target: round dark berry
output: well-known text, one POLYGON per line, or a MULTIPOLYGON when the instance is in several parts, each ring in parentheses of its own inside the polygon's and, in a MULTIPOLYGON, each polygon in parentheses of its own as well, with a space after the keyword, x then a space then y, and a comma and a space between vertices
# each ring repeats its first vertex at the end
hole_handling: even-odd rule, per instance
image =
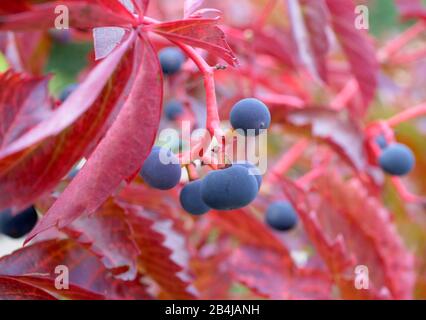
POLYGON ((178 159, 169 149, 158 147, 154 147, 149 155, 146 159, 142 167, 140 174, 141 176, 147 184, 154 188, 162 190, 167 190, 173 188, 179 183, 181 176, 181 167, 178 159))
POLYGON ((239 101, 235 104, 231 110, 230 117, 231 124, 234 129, 239 129, 243 130, 246 135, 249 134, 259 135, 262 131, 270 126, 271 116, 268 107, 261 101, 254 98, 248 98, 239 101))
POLYGON ((286 201, 276 201, 269 206, 267 210, 265 219, 267 224, 272 228, 279 231, 286 231, 294 228, 298 220, 297 215, 293 207, 290 202, 286 201))
POLYGON ((165 105, 164 109, 165 115, 168 120, 172 121, 176 120, 179 116, 183 114, 184 110, 183 104, 179 101, 175 100, 171 100, 165 105))
POLYGON ((195 215, 200 215, 205 213, 209 211, 210 209, 201 198, 201 184, 202 180, 196 180, 189 183, 185 185, 181 191, 180 196, 180 202, 182 207, 189 213, 195 215))
POLYGON ((38 218, 37 212, 33 206, 30 207, 15 215, 12 214, 11 210, 7 210, 0 213, 0 232, 10 237, 15 239, 23 237, 27 234, 33 229, 37 222, 38 218))
POLYGON ((256 178, 252 175, 250 175, 247 169, 242 166, 236 165, 226 169, 213 171, 209 172, 202 181, 201 186, 201 195, 204 202, 210 207, 217 210, 229 210, 241 208, 247 205, 254 200, 258 192, 258 184, 256 178))
POLYGON ((387 144, 386 138, 382 135, 378 135, 380 136, 377 136, 375 140, 378 146, 382 149, 386 148, 387 144))
POLYGON ((258 189, 260 189, 262 182, 262 176, 258 168, 253 164, 247 161, 242 161, 234 164, 232 165, 239 165, 244 167, 248 169, 249 170, 249 174, 253 175, 256 179, 258 185, 258 189))
POLYGON ((177 73, 181 68, 185 60, 185 57, 181 50, 177 48, 173 47, 168 47, 159 51, 159 59, 162 69, 163 73, 167 75, 171 75, 177 73))
POLYGON ((398 143, 393 143, 384 148, 379 158, 379 164, 382 169, 388 174, 396 176, 400 176, 408 174, 413 168, 415 163, 415 158, 413 152, 406 146, 402 144, 398 143))
POLYGON ((78 85, 79 84, 70 84, 60 93, 59 98, 60 101, 63 102, 77 89, 78 85))

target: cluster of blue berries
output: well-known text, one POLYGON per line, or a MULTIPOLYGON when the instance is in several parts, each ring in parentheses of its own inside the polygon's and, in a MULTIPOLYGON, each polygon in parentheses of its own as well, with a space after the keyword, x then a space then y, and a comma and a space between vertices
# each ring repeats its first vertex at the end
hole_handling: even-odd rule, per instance
POLYGON ((38 215, 33 205, 17 214, 12 214, 11 210, 8 209, 0 213, 0 233, 16 239, 24 236, 32 230, 36 224, 38 219, 38 215))
POLYGON ((415 163, 415 158, 413 153, 410 148, 403 144, 399 143, 394 143, 388 144, 384 136, 381 135, 376 138, 376 142, 381 149, 381 153, 379 159, 379 164, 383 171, 391 175, 396 176, 402 176, 406 175, 411 172, 414 167, 415 163))
MULTIPOLYGON (((209 172, 203 179, 190 182, 183 187, 180 196, 180 202, 182 206, 188 213, 196 215, 204 214, 211 209, 220 210, 231 210, 241 208, 249 204, 256 198, 262 182, 262 177, 257 167, 248 162, 237 162, 226 168, 209 172)), ((145 182, 152 187, 163 190, 171 189, 179 183, 181 176, 181 168, 177 158, 171 151, 164 148, 154 147, 144 163, 140 173, 145 182)), ((267 106, 257 99, 250 98, 242 100, 235 104, 231 111, 230 118, 233 128, 242 130, 243 134, 250 134, 251 129, 256 136, 269 127, 271 120, 271 116, 267 106)), ((180 113, 181 109, 177 102, 172 102, 167 105, 165 110, 168 118, 173 119, 175 115, 180 113)))

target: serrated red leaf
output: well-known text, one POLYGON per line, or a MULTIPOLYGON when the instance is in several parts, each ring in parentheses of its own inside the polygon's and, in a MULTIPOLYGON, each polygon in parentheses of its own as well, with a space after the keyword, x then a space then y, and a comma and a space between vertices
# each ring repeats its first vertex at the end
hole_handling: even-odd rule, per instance
POLYGON ((129 205, 125 206, 128 214, 127 218, 131 231, 131 236, 140 250, 139 265, 147 274, 159 284, 166 298, 171 299, 192 299, 196 297, 196 292, 189 286, 190 280, 188 273, 188 260, 184 255, 186 251, 185 247, 177 248, 185 244, 185 238, 174 230, 171 221, 159 219, 138 207, 129 205))
POLYGON ((99 299, 104 297, 108 299, 148 299, 150 298, 142 284, 135 281, 124 281, 116 279, 107 271, 97 257, 82 246, 71 240, 51 240, 39 242, 27 247, 18 250, 11 254, 0 259, 0 276, 15 277, 20 280, 38 287, 47 288, 49 292, 58 296, 81 297, 84 295, 93 299, 99 299), (56 276, 55 269, 59 264, 68 267, 69 275, 70 290, 74 288, 75 292, 69 292, 65 293, 61 290, 56 289, 54 284, 56 276), (37 261, 36 265, 33 261, 37 261))
POLYGON ((124 280, 134 280, 137 275, 137 262, 139 251, 131 236, 131 232, 125 211, 110 198, 96 212, 89 216, 84 216, 77 219, 74 223, 63 230, 71 237, 89 246, 91 251, 98 255, 107 269, 114 273, 118 273, 117 277, 124 280))
MULTIPOLYGON (((393 280, 388 279, 384 282, 375 283, 370 278, 370 285, 368 290, 360 290, 355 287, 355 267, 366 263, 368 267, 375 268, 375 266, 368 265, 368 261, 364 261, 355 255, 346 243, 353 240, 346 237, 354 236, 343 233, 328 234, 326 227, 322 225, 319 219, 314 202, 305 192, 289 180, 283 179, 281 182, 284 191, 296 209, 303 223, 305 230, 329 269, 335 282, 339 288, 341 297, 347 299, 389 299, 391 294, 395 299, 402 299, 407 298, 411 289, 412 283, 410 285, 410 261, 409 255, 401 245, 399 238, 395 233, 393 239, 389 239, 386 234, 386 243, 376 242, 377 246, 384 246, 375 254, 381 254, 380 251, 391 247, 396 250, 397 258, 403 258, 403 261, 394 261, 391 254, 386 257, 390 263, 397 263, 396 270, 400 270, 396 281, 403 281, 398 285, 399 289, 395 291, 393 280)), ((364 210, 368 216, 363 218, 368 220, 367 222, 360 220, 360 224, 365 222, 368 226, 373 220, 376 223, 384 217, 380 218, 381 213, 376 212, 377 207, 371 210, 366 210, 365 205, 372 201, 363 193, 362 199, 351 200, 351 203, 356 201, 357 205, 362 207, 355 213, 358 214, 364 210)), ((380 223, 385 224, 386 232, 394 233, 389 221, 382 220, 380 223)), ((377 250, 377 247, 363 247, 359 250, 377 250)), ((356 196, 357 190, 352 190, 347 194, 356 196)), ((360 227, 357 231, 362 235, 368 237, 360 227)), ((339 224, 335 222, 335 227, 339 228, 339 224)))
MULTIPOLYGON (((122 11, 126 9, 112 11, 111 8, 101 4, 102 1, 79 0, 75 1, 69 0, 67 1, 57 1, 33 5, 30 10, 7 15, 0 16, 0 30, 29 31, 54 28, 56 18, 60 15, 55 12, 55 8, 59 5, 64 5, 68 8, 69 16, 69 25, 74 28, 90 28, 108 26, 130 26, 136 19, 130 14, 125 15, 122 11)), ((113 6, 119 6, 117 4, 113 6)))
POLYGON ((113 112, 120 108, 127 93, 128 87, 133 81, 133 50, 128 50, 132 42, 131 36, 122 45, 107 58, 97 65, 90 75, 68 99, 46 119, 17 139, 0 149, 0 208, 28 206, 41 194, 55 187, 60 180, 82 156, 92 148, 94 143, 101 137, 108 125, 113 112))
POLYGON ((413 257, 404 246, 392 220, 390 213, 374 198, 370 196, 359 181, 355 179, 344 181, 335 173, 330 172, 318 178, 315 184, 315 188, 322 196, 322 204, 318 209, 318 218, 325 233, 332 237, 342 235, 348 250, 357 257, 356 264, 365 265, 369 268, 370 281, 377 288, 386 287, 395 299, 410 299, 412 295, 415 275, 414 270, 413 257))
POLYGON ((157 56, 149 41, 145 39, 137 38, 135 52, 138 64, 136 76, 128 97, 123 107, 112 126, 79 173, 65 190, 54 204, 36 226, 28 237, 27 241, 39 233, 55 226, 64 227, 81 215, 93 213, 109 197, 122 181, 131 176, 138 170, 149 153, 153 144, 158 128, 161 114, 162 98, 162 92, 163 88, 160 67, 157 56))
POLYGON ((379 66, 376 56, 374 47, 367 37, 367 35, 360 30, 356 30, 355 23, 356 16, 355 13, 355 6, 353 0, 325 0, 329 11, 331 15, 331 24, 350 65, 352 73, 357 81, 361 93, 363 98, 363 104, 361 109, 351 109, 352 113, 357 116, 364 116, 369 104, 374 97, 376 91, 379 66))
POLYGON ((173 21, 161 23, 153 24, 145 27, 146 30, 154 32, 167 38, 172 41, 176 41, 204 49, 213 55, 221 58, 232 66, 236 66, 238 61, 226 41, 224 32, 217 26, 218 19, 198 18, 192 18, 190 19, 173 21))
POLYGON ((188 290, 189 284, 187 273, 187 262, 175 257, 181 257, 186 248, 179 248, 179 239, 185 239, 174 229, 166 226, 166 230, 158 227, 168 222, 167 220, 145 213, 143 208, 123 202, 116 203, 113 199, 109 199, 98 211, 89 216, 81 217, 72 224, 63 229, 70 237, 74 238, 86 246, 101 259, 105 267, 122 279, 129 280, 135 279, 138 270, 143 271, 144 275, 154 280, 168 297, 182 299, 194 298, 193 294, 188 290))

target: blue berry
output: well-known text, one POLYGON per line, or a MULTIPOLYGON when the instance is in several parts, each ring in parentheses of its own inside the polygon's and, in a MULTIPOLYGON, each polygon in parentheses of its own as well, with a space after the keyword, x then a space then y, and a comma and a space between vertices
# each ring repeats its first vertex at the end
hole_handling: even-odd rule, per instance
POLYGON ((383 149, 382 153, 379 158, 379 164, 382 169, 387 173, 391 175, 398 176, 406 175, 413 169, 415 162, 415 158, 413 152, 406 146, 402 144, 398 143, 393 143, 383 149))
POLYGON ((260 189, 262 182, 262 176, 258 168, 253 164, 247 161, 243 161, 232 164, 234 165, 239 165, 244 167, 251 171, 248 172, 251 173, 256 179, 258 185, 258 189, 260 189))
POLYGON ((38 218, 37 212, 33 206, 32 206, 13 216, 11 210, 7 210, 0 213, 0 232, 12 238, 21 238, 27 234, 33 229, 37 222, 38 218))
POLYGON ((209 211, 210 209, 201 198, 201 184, 202 180, 196 180, 189 183, 185 185, 181 191, 180 196, 180 202, 182 207, 189 213, 195 215, 200 215, 205 213, 209 211))
POLYGON ((244 166, 236 165, 226 169, 209 172, 202 181, 201 186, 201 195, 204 202, 210 207, 217 210, 229 210, 241 208, 247 205, 254 200, 258 192, 258 184, 256 179, 253 175, 249 175, 248 171, 244 166))
POLYGON ((78 85, 79 84, 70 84, 60 93, 59 98, 60 101, 63 102, 77 89, 78 85))
POLYGON ((246 135, 252 133, 259 135, 262 131, 270 126, 271 116, 268 107, 262 102, 254 98, 249 98, 238 101, 231 110, 230 117, 231 124, 234 129, 242 129, 246 135))
POLYGON ((386 148, 387 144, 386 138, 382 135, 380 135, 376 137, 375 140, 378 146, 382 149, 386 148))
POLYGON ((176 73, 181 70, 182 65, 185 60, 185 57, 183 53, 178 48, 172 47, 168 47, 161 50, 160 49, 159 55, 159 59, 162 69, 163 73, 167 75, 171 75, 176 73))
POLYGON ((147 184, 154 188, 162 190, 167 190, 173 188, 179 183, 181 176, 181 167, 177 158, 169 149, 158 147, 154 147, 142 166, 140 174, 141 176, 147 184))
POLYGON ((271 227, 276 230, 281 231, 286 231, 294 228, 298 220, 297 215, 293 207, 290 202, 286 201, 276 201, 269 206, 266 213, 266 223, 271 227))
POLYGON ((164 109, 165 115, 168 120, 172 121, 176 120, 179 116, 183 114, 184 110, 183 105, 180 101, 175 100, 171 100, 165 105, 164 109))

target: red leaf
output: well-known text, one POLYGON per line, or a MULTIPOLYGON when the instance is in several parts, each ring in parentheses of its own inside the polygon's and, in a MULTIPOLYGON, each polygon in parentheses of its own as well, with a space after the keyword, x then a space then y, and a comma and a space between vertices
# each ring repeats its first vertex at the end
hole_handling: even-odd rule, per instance
POLYGON ((0 300, 56 300, 53 296, 42 290, 38 288, 12 278, 0 276, 0 300))
POLYGON ((47 291, 48 292, 53 294, 58 297, 69 299, 82 300, 102 300, 106 297, 102 294, 95 293, 70 283, 68 289, 64 290, 58 290, 55 288, 53 279, 37 275, 25 275, 23 276, 9 276, 10 279, 13 279, 24 283, 47 291))
POLYGON ((29 235, 27 241, 39 233, 54 226, 61 228, 67 225, 81 215, 93 213, 113 192, 123 180, 131 176, 138 170, 149 153, 155 138, 160 120, 163 90, 160 66, 156 55, 150 43, 145 39, 137 39, 135 51, 139 65, 133 85, 128 97, 122 109, 114 123, 82 169, 29 235))
POLYGON ((122 14, 122 10, 114 11, 102 5, 89 0, 77 0, 75 1, 69 0, 67 1, 61 1, 38 4, 32 6, 30 11, 26 11, 14 14, 0 16, 0 30, 31 31, 42 29, 49 29, 55 27, 55 22, 59 14, 55 12, 55 8, 59 5, 64 5, 68 8, 69 16, 69 25, 74 28, 90 28, 106 26, 130 26, 136 19, 130 15, 126 15, 122 14))
POLYGON ((336 174, 330 173, 322 176, 317 180, 315 188, 322 196, 323 203, 318 210, 318 217, 324 232, 331 237, 335 237, 339 234, 343 236, 346 245, 350 252, 356 256, 357 264, 368 265, 370 280, 376 288, 387 287, 395 299, 410 299, 412 295, 414 282, 414 271, 413 258, 404 246, 392 220, 390 213, 374 198, 370 196, 358 180, 354 179, 345 182, 336 174))
MULTIPOLYGON (((356 217, 358 225, 357 231, 361 236, 371 240, 371 231, 367 234, 363 228, 373 224, 382 226, 386 229, 384 238, 377 237, 373 239, 374 247, 365 246, 359 247, 360 251, 375 250, 380 246, 384 246, 373 254, 380 255, 390 248, 396 251, 396 260, 389 254, 383 258, 388 259, 389 266, 395 264, 396 270, 395 280, 387 279, 384 283, 370 278, 370 290, 358 290, 355 286, 355 266, 365 264, 373 270, 377 270, 375 265, 353 252, 348 244, 355 235, 346 233, 342 229, 338 233, 330 234, 325 226, 321 225, 318 214, 313 204, 317 202, 307 196, 304 191, 285 178, 282 182, 283 190, 296 209, 304 225, 305 230, 329 269, 340 291, 340 295, 346 299, 378 299, 389 298, 389 292, 397 299, 406 298, 408 293, 412 288, 411 276, 412 268, 410 256, 401 245, 400 239, 395 233, 387 217, 382 217, 383 211, 377 211, 377 203, 370 207, 372 200, 362 191, 361 199, 356 197, 361 194, 356 188, 346 193, 351 199, 351 203, 359 205, 355 215, 365 212, 366 216, 362 217, 356 217), (398 286, 393 282, 401 281, 398 286), (395 285, 399 288, 395 291, 395 285), (365 223, 364 227, 359 226, 365 223), (391 238, 387 237, 391 233, 391 238), (404 259, 399 262, 399 258, 404 259)), ((346 185, 341 184, 342 192, 346 192, 346 185)), ((340 228, 341 224, 334 222, 335 227, 340 228)), ((376 231, 376 236, 382 231, 376 231)), ((339 190, 333 187, 333 191, 339 190)), ((325 203, 330 200, 324 199, 325 203)))
POLYGON ((71 237, 75 238, 81 242, 87 244, 92 252, 99 256, 106 268, 110 270, 124 280, 134 280, 137 275, 137 262, 139 251, 131 236, 131 232, 126 213, 126 212, 110 198, 101 208, 91 215, 81 217, 68 227, 63 230, 71 237))
MULTIPOLYGON (((69 98, 45 120, 40 123, 18 139, 0 149, 0 208, 14 207, 23 207, 29 205, 41 194, 55 187, 58 182, 83 155, 93 146, 93 142, 100 138, 106 127, 113 111, 121 107, 124 97, 127 93, 129 83, 132 83, 133 49, 126 53, 134 38, 129 37, 125 43, 97 66, 87 78, 69 98)), ((33 101, 38 108, 37 101, 33 101)))
POLYGON ((0 88, 4 88, 0 93, 0 151, 19 138, 29 130, 47 118, 51 114, 53 106, 50 99, 47 85, 49 80, 47 77, 30 77, 26 75, 8 71, 0 75, 0 88))
POLYGON ((30 8, 26 0, 16 0, 14 1, 2 1, 0 4, 0 14, 15 13, 25 11, 29 9, 30 8))
POLYGON ((327 7, 330 12, 332 25, 335 33, 345 53, 351 68, 353 74, 358 83, 363 99, 363 110, 351 110, 356 116, 363 116, 367 109, 368 105, 374 97, 376 91, 379 66, 376 57, 374 47, 365 34, 356 29, 354 21, 356 17, 354 4, 352 0, 326 0, 327 7))
POLYGON ((152 31, 169 39, 169 40, 181 42, 192 46, 201 48, 216 56, 221 58, 232 66, 237 66, 237 60, 225 39, 225 35, 221 29, 217 25, 218 19, 198 18, 192 18, 190 19, 173 21, 169 22, 154 24, 147 26, 146 30, 152 31))
POLYGON ((60 296, 75 297, 85 295, 91 295, 91 299, 98 299, 104 297, 110 299, 144 299, 149 298, 144 286, 138 282, 123 281, 114 279, 104 267, 97 257, 72 240, 49 240, 47 241, 39 242, 27 247, 18 250, 11 254, 0 259, 0 276, 16 277, 22 281, 39 287, 48 288, 48 291, 60 296), (54 285, 56 277, 55 270, 58 265, 62 265, 68 267, 70 288, 68 290, 76 290, 74 291, 65 293, 66 290, 57 290, 54 285))
POLYGON ((147 274, 157 282, 162 289, 168 299, 192 299, 196 296, 193 288, 189 287, 189 277, 187 273, 188 262, 184 255, 187 248, 176 248, 185 243, 185 239, 173 229, 171 220, 161 220, 137 207, 127 205, 126 208, 128 215, 127 220, 131 230, 131 236, 137 245, 140 251, 139 264, 147 274))
POLYGON ((327 80, 327 65, 326 58, 329 48, 329 43, 326 31, 328 24, 327 8, 323 0, 303 0, 301 3, 301 8, 303 16, 303 21, 299 21, 302 25, 300 27, 295 23, 292 24, 293 32, 297 40, 296 42, 299 47, 299 56, 314 76, 321 79, 326 82, 327 80), (307 39, 303 37, 303 32, 297 31, 294 29, 305 27, 307 32, 307 39), (301 52, 301 49, 305 49, 305 52, 301 52), (300 34, 300 38, 296 36, 300 34))
POLYGON ((272 299, 331 299, 331 294, 332 284, 331 280, 327 275, 320 271, 301 269, 287 263, 287 257, 281 255, 275 251, 267 250, 256 247, 243 246, 234 251, 230 263, 229 267, 235 279, 241 282, 262 296, 272 299))

